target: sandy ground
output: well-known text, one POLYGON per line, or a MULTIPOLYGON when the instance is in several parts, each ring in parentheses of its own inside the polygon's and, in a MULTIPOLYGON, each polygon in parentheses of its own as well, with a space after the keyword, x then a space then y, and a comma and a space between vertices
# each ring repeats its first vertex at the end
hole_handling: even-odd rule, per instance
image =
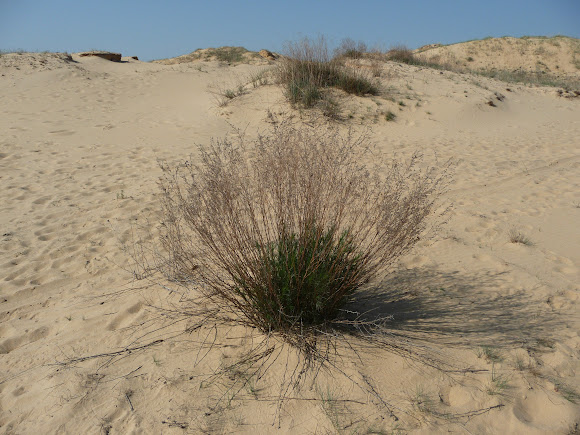
POLYGON ((383 288, 407 293, 407 304, 389 306, 388 293, 375 295, 383 308, 407 315, 407 330, 433 330, 432 348, 460 370, 445 372, 379 349, 345 346, 334 370, 324 371, 279 404, 280 386, 287 382, 293 354, 282 348, 281 358, 259 379, 251 379, 243 369, 227 368, 261 338, 254 332, 210 325, 185 333, 187 322, 172 323, 151 306, 165 304, 169 296, 161 288, 144 286, 124 270, 131 264, 121 245, 132 240, 134 225, 154 226, 159 220, 156 180, 162 175, 157 160, 179 161, 195 154, 194 143, 206 143, 239 127, 251 134, 268 127, 268 113, 299 118, 301 114, 287 106, 278 86, 247 87, 247 92, 220 108, 208 88, 235 86, 260 67, 216 63, 160 65, 126 59, 124 63, 49 54, 10 54, 0 57, 0 299, 0 432, 9 433, 450 433, 576 433, 580 420, 580 99, 559 98, 555 89, 526 87, 473 76, 388 63, 383 66, 381 97, 341 97, 342 126, 368 132, 383 156, 407 157, 419 149, 429 159, 456 160, 455 176, 445 201, 453 206, 444 225, 433 239, 418 244, 386 281, 383 288), (510 243, 510 231, 521 232, 531 243, 510 243), (396 121, 385 121, 387 110, 397 114, 396 121))

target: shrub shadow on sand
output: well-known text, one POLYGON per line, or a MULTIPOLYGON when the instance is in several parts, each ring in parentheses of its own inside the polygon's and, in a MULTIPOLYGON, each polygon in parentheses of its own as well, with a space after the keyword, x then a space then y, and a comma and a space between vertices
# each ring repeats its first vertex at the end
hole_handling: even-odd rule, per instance
POLYGON ((407 335, 436 344, 460 346, 514 346, 531 347, 555 335, 565 324, 565 318, 554 313, 541 301, 532 297, 529 291, 508 294, 503 280, 507 272, 498 273, 466 274, 425 269, 413 269, 393 273, 375 287, 359 292, 347 309, 360 313, 359 320, 372 322, 380 318, 390 318, 382 325, 400 337, 407 335))

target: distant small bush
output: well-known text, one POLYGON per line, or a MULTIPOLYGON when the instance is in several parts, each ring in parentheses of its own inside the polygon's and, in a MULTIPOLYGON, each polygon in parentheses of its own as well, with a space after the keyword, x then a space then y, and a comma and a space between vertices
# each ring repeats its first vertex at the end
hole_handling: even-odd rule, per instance
POLYGON ((219 61, 230 63, 239 63, 244 61, 244 54, 249 52, 246 48, 242 47, 222 47, 218 48, 212 48, 207 50, 205 54, 205 58, 214 57, 219 61))
POLYGON ((411 50, 405 46, 401 45, 400 46, 396 46, 390 49, 387 53, 387 59, 392 61, 404 63, 408 64, 412 64, 416 63, 416 59, 414 57, 412 50, 411 50))
POLYGON ((346 38, 341 41, 340 45, 334 50, 335 59, 336 58, 344 57, 348 58, 357 59, 363 58, 365 54, 368 50, 366 44, 362 41, 355 42, 352 38, 346 38))

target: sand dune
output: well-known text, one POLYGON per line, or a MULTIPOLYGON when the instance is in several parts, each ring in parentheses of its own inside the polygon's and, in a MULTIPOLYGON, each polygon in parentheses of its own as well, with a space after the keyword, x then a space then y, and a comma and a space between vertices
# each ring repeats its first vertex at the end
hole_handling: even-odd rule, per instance
POLYGON ((456 70, 465 71, 478 71, 487 73, 505 71, 506 75, 513 74, 537 74, 541 80, 546 81, 564 79, 575 82, 576 89, 580 78, 580 40, 564 36, 547 37, 533 36, 518 38, 511 37, 493 38, 487 38, 448 45, 434 44, 419 48, 415 52, 420 59, 431 62, 444 64, 456 70))
POLYGON ((482 77, 387 62, 381 65, 383 96, 370 97, 337 96, 341 103, 339 128, 367 132, 384 157, 408 157, 419 149, 428 161, 455 159, 455 175, 445 201, 452 204, 448 219, 433 239, 421 243, 404 259, 384 287, 407 291, 409 328, 433 328, 446 338, 432 343, 450 362, 471 370, 448 374, 382 350, 365 351, 359 360, 347 347, 337 364, 345 375, 325 371, 277 408, 285 364, 275 364, 262 379, 236 389, 242 375, 235 372, 213 379, 208 375, 235 362, 256 336, 240 327, 215 329, 213 324, 186 334, 184 321, 173 325, 150 306, 168 301, 163 289, 141 285, 126 270, 131 260, 120 244, 132 242, 134 225, 154 226, 160 221, 156 182, 161 173, 157 160, 176 162, 196 155, 195 145, 231 133, 233 126, 245 129, 249 137, 268 127, 269 115, 311 118, 286 103, 281 89, 274 85, 250 86, 248 77, 267 66, 216 62, 161 64, 125 59, 120 63, 74 55, 14 53, 0 56, 0 203, 0 429, 6 433, 360 433, 538 433, 574 433, 580 423, 580 328, 578 303, 580 291, 580 98, 561 98, 555 88, 529 87, 482 77), (241 85, 245 91, 220 108, 210 89, 241 85), (510 242, 516 232, 530 243, 510 242), (397 115, 394 121, 384 119, 388 110, 397 115), (215 337, 215 345, 207 353, 205 345, 215 337), (381 403, 370 388, 386 400, 381 403))

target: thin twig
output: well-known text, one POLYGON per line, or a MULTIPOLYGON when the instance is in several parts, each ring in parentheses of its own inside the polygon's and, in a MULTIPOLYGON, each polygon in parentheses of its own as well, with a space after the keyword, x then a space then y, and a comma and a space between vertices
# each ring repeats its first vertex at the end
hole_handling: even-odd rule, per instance
POLYGON ((141 350, 161 343, 165 341, 164 339, 160 339, 143 345, 123 349, 118 351, 98 354, 75 358, 63 362, 59 362, 55 364, 49 364, 52 365, 70 365, 75 363, 82 362, 87 360, 99 358, 116 356, 125 354, 129 354, 138 350, 141 350))
POLYGON ((131 411, 134 411, 134 408, 130 399, 130 397, 129 393, 125 393, 125 395, 130 405, 131 409, 131 411))

